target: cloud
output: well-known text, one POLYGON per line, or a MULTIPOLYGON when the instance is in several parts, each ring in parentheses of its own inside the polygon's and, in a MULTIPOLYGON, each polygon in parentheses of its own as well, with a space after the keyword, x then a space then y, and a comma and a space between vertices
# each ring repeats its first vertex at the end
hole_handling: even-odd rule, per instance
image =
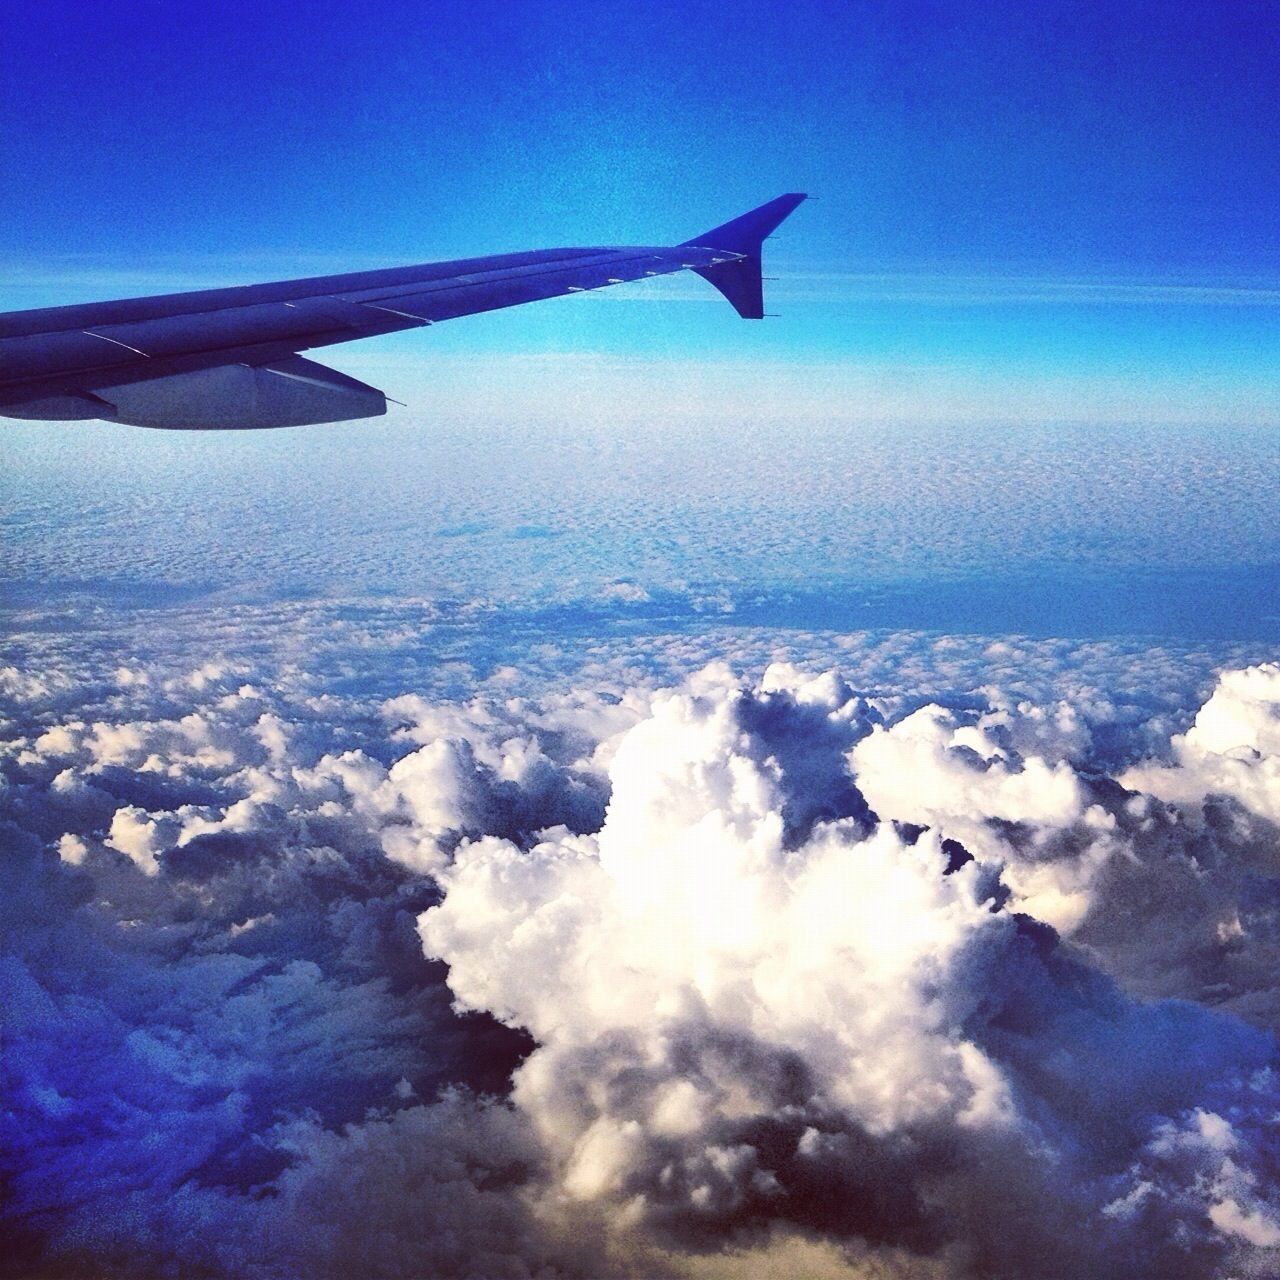
POLYGON ((1280 665, 1270 663, 1223 674, 1211 698, 1200 708, 1189 731, 1174 738, 1171 747, 1174 761, 1170 766, 1152 762, 1134 766, 1121 777, 1122 782, 1186 809, 1196 809, 1210 796, 1231 797, 1252 814, 1280 825, 1280 665))
POLYGON ((1263 811, 1276 752, 1270 668, 1212 673, 1206 655, 1108 645, 909 636, 782 636, 766 629, 618 636, 573 656, 544 632, 516 667, 466 621, 399 604, 351 617, 346 606, 315 603, 234 614, 214 643, 119 655, 135 633, 75 632, 30 644, 30 661, 6 677, 0 795, 5 1113, 0 1124, 10 1273, 346 1276, 355 1256, 369 1275, 756 1275, 789 1268, 833 1276, 1244 1275, 1271 1268, 1280 1218, 1274 1150, 1276 830, 1263 811))
MULTIPOLYGON (((880 817, 927 827, 964 846, 971 855, 1000 864, 1016 905, 1061 931, 1074 930, 1089 909, 1091 876, 1113 851, 1114 818, 1091 800, 1087 787, 1066 758, 1050 764, 1043 756, 1016 751, 1007 715, 963 717, 938 706, 926 706, 888 728, 878 727, 852 750, 851 763, 863 794, 880 817)), ((1044 732, 1042 714, 1020 735, 1034 740, 1044 732)), ((1074 750, 1079 744, 1068 722, 1066 742, 1058 744, 1074 750)))
MULTIPOLYGON (((1141 632, 1274 636, 1259 602, 1240 595, 1277 556, 1276 393, 1271 383, 1250 387, 1216 369, 1180 367, 1157 388, 1151 370, 1086 376, 1045 369, 1007 373, 902 362, 799 365, 662 359, 662 367, 601 357, 466 357, 434 352, 426 383, 422 356, 349 370, 404 400, 418 384, 420 408, 363 427, 319 426, 305 449, 291 433, 172 439, 104 423, 5 426, 9 553, 0 569, 11 602, 64 608, 73 590, 127 604, 202 604, 193 638, 224 626, 244 602, 326 595, 347 602, 389 595, 440 602, 485 600, 647 615, 716 598, 848 589, 861 601, 873 587, 895 584, 951 601, 936 630, 973 625, 974 609, 946 589, 961 576, 987 599, 1003 579, 1021 578, 1014 603, 1047 633, 1092 634, 1099 601, 1132 610, 1156 596, 1141 632), (1181 592, 1212 592, 1215 609, 1186 608, 1181 592), (1163 501, 1172 474, 1179 478, 1180 502, 1163 501)), ((1004 629, 988 606, 976 625, 1004 629)))
MULTIPOLYGON (((572 1202, 608 1206, 612 1219, 695 1250, 769 1223, 935 1256, 951 1247, 984 1275, 1131 1275, 1158 1257, 1163 1274, 1202 1275, 1246 1244, 1270 1250, 1269 1144, 1237 1144, 1234 1181, 1210 1203, 1194 1178, 1168 1193, 1158 1233, 1112 1209, 1135 1156, 1214 1097, 1243 1107, 1252 1092, 1273 1098, 1271 1038, 1184 1004, 1137 1004, 1061 949, 1051 930, 1005 907, 998 872, 1019 860, 1016 846, 998 836, 967 862, 944 848, 943 826, 955 816, 972 836, 1014 825, 1037 832, 1085 822, 1084 786, 1066 764, 1027 763, 933 708, 885 728, 867 722, 841 682, 787 689, 787 673, 776 673, 754 694, 714 670, 654 704, 651 716, 628 733, 613 756, 608 817, 595 836, 557 835, 528 851, 493 837, 463 845, 440 878, 445 898, 419 921, 426 951, 447 961, 458 1002, 528 1029, 539 1045, 516 1073, 512 1097, 548 1150, 559 1191, 572 1202), (859 789, 871 772, 919 795, 922 830, 869 822, 851 790, 841 811, 788 824, 788 805, 815 775, 785 768, 796 741, 812 741, 797 713, 816 704, 847 749, 859 789), (1196 1259, 1171 1244, 1182 1233, 1198 1241, 1196 1259)), ((903 795, 883 780, 863 793, 872 807, 903 795)))

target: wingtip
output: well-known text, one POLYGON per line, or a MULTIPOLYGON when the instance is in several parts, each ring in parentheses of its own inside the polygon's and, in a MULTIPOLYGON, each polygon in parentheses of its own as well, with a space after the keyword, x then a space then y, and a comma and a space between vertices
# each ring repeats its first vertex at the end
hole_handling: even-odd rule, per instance
POLYGON ((762 243, 808 196, 804 193, 785 193, 693 239, 682 242, 686 245, 721 249, 747 255, 758 254, 762 243))
POLYGON ((780 196, 684 244, 734 253, 736 260, 694 270, 719 290, 743 319, 760 319, 764 318, 761 255, 763 243, 776 229, 807 197, 806 193, 792 192, 780 196))

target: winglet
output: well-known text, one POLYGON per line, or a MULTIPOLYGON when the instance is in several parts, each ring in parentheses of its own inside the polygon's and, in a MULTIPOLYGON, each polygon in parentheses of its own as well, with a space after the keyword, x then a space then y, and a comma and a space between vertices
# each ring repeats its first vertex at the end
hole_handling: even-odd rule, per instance
POLYGON ((763 302, 761 252, 763 242, 794 209, 807 198, 805 194, 790 192, 684 243, 681 247, 687 246, 725 250, 741 256, 731 261, 704 268, 695 268, 696 272, 720 291, 743 318, 758 319, 764 317, 763 302))

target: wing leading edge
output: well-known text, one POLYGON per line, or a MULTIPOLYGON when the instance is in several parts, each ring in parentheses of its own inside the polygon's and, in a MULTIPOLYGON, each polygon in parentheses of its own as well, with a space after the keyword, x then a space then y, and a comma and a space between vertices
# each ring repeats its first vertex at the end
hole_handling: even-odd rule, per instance
POLYGON ((689 241, 673 247, 580 248, 541 251, 0 315, 0 416, 43 420, 100 419, 171 429, 219 429, 297 425, 377 416, 387 409, 384 393, 298 355, 302 351, 571 293, 690 269, 712 283, 745 319, 762 316, 760 248, 764 240, 805 197, 792 193, 689 241))

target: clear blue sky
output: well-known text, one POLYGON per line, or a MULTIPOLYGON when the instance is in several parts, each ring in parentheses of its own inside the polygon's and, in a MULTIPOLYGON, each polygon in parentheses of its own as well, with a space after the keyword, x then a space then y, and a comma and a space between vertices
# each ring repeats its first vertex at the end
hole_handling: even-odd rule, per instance
POLYGON ((812 189, 829 205, 805 227, 806 252, 821 260, 1106 268, 1133 264, 1269 270, 1279 266, 1275 220, 1280 186, 1280 11, 1274 3, 1154 4, 793 3, 788 5, 468 3, 187 3, 133 0, 111 5, 14 0, 4 6, 0 75, 6 185, 6 253, 304 250, 385 254, 515 246, 562 237, 677 235, 783 189, 812 189))
MULTIPOLYGON (((652 305, 596 303, 465 321, 431 350, 603 350, 961 364, 979 382, 994 367, 1043 373, 1239 382, 1247 395, 1279 403, 1276 301, 1280 296, 1280 7, 1273 3, 1155 4, 792 3, 787 5, 494 3, 184 3, 136 0, 110 5, 12 0, 0 12, 0 156, 8 192, 0 218, 0 305, 8 307, 549 244, 677 240, 786 189, 818 194, 771 250, 785 322, 749 336, 716 306, 693 306, 672 294, 657 323, 652 305)), ((418 336, 384 341, 381 349, 426 352, 418 336)))

